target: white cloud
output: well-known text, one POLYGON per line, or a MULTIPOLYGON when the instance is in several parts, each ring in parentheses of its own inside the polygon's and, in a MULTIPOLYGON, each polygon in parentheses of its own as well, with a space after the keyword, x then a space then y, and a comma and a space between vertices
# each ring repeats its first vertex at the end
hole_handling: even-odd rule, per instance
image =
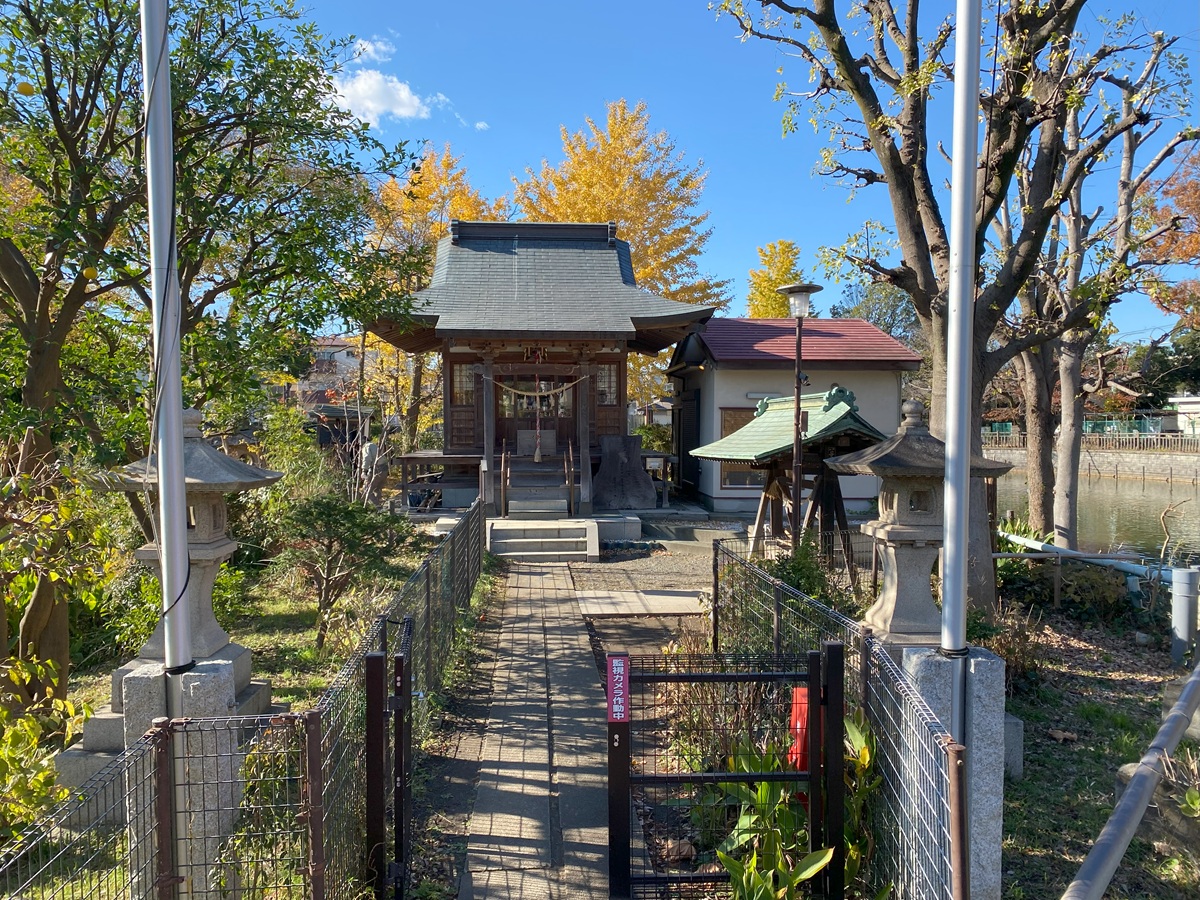
POLYGON ((474 126, 475 130, 480 131, 485 131, 489 130, 489 124, 485 121, 477 121, 474 126))
POLYGON ((375 124, 386 118, 404 119, 429 117, 430 109, 426 102, 411 90, 407 83, 374 69, 360 69, 347 77, 335 79, 335 86, 342 104, 363 120, 375 124))
POLYGON ((396 49, 395 45, 387 39, 376 36, 369 39, 360 39, 356 41, 354 54, 357 61, 376 62, 386 62, 390 60, 396 49))

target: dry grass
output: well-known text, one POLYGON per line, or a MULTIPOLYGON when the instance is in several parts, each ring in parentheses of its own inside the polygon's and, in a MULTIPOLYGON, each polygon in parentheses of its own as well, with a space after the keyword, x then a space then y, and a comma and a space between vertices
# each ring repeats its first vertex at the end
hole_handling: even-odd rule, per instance
MULTIPOLYGON (((1140 759, 1159 728, 1164 683, 1182 673, 1160 647, 1139 645, 1133 632, 1116 633, 1098 625, 1084 625, 1058 614, 1044 617, 1039 682, 1009 700, 1009 711, 1025 721, 1025 779, 1006 783, 1003 861, 1005 894, 1007 899, 1057 897, 1066 889, 1113 808, 1116 773, 1121 765, 1140 759)), ((1200 870, 1187 849, 1135 838, 1105 896, 1117 900, 1140 898, 1167 900, 1200 897, 1200 870)))

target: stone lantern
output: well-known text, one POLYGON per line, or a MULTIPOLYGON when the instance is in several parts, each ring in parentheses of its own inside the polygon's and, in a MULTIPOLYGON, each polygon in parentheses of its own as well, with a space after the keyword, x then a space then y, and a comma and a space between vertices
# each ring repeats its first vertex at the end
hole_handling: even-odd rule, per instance
MULTIPOLYGON (((182 675, 182 716, 256 715, 266 712, 271 706, 270 683, 251 679, 251 651, 234 643, 216 621, 212 605, 212 591, 220 564, 231 557, 239 544, 226 535, 227 509, 224 495, 273 484, 283 475, 243 463, 213 449, 200 434, 201 413, 193 409, 183 411, 189 573, 187 592, 195 667, 182 675)), ((62 783, 78 786, 145 732, 154 718, 169 714, 164 677, 164 628, 162 619, 136 658, 113 672, 111 703, 100 707, 84 725, 82 741, 58 754, 56 761, 62 783)), ((114 473, 119 487, 129 493, 155 492, 157 484, 157 467, 152 457, 130 464, 114 473)), ((150 542, 135 552, 138 559, 155 569, 161 579, 159 547, 150 542)))
MULTIPOLYGON (((226 535, 227 517, 226 494, 243 492, 275 483, 283 474, 244 463, 214 449, 204 438, 200 430, 202 414, 194 408, 183 411, 184 467, 188 513, 187 534, 190 571, 187 584, 193 654, 198 659, 212 656, 229 644, 229 636, 216 621, 212 607, 212 590, 221 564, 232 556, 239 544, 226 535)), ((118 479, 124 490, 132 493, 153 492, 157 485, 157 470, 153 456, 130 464, 118 470, 118 479)), ((138 654, 143 659, 164 659, 164 624, 160 618, 158 626, 138 654)), ((152 567, 161 579, 159 547, 154 543, 149 543, 135 551, 136 558, 152 567)))
MULTIPOLYGON (((914 400, 902 404, 903 421, 894 437, 863 450, 825 460, 830 469, 841 474, 872 474, 883 479, 879 495, 879 517, 860 526, 862 532, 882 543, 882 592, 864 617, 864 623, 881 632, 895 635, 932 636, 935 642, 941 628, 941 615, 931 593, 931 575, 944 539, 944 519, 945 444, 931 435, 923 419, 924 406, 914 400)), ((1011 469, 1011 465, 971 456, 971 476, 998 477, 1011 469)))

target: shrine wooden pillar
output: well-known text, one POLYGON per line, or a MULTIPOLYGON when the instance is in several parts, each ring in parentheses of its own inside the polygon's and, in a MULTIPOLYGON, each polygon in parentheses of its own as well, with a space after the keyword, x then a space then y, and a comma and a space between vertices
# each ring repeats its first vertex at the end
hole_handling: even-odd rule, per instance
POLYGON ((580 367, 581 379, 576 386, 577 434, 578 458, 580 468, 579 491, 579 512, 584 515, 590 515, 592 508, 591 455, 590 442, 592 399, 594 395, 592 382, 593 358, 591 352, 586 351, 580 354, 580 367))
POLYGON ((496 437, 494 363, 495 352, 490 350, 482 352, 483 440, 483 460, 486 466, 487 477, 483 481, 483 495, 482 500, 485 506, 485 511, 490 515, 496 515, 495 492, 496 479, 494 461, 496 437))

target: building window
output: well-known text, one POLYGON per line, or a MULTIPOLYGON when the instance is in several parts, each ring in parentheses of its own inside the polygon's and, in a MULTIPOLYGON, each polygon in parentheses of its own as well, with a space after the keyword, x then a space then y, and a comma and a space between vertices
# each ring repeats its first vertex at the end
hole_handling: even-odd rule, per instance
POLYGON ((474 401, 475 384, 473 367, 468 364, 454 365, 453 372, 453 387, 451 401, 452 405, 472 405, 474 401))
MULTIPOLYGON (((722 462, 720 466, 720 482, 722 488, 750 488, 761 489, 765 483, 766 471, 759 469, 753 469, 746 465, 722 462)), ((755 410, 750 408, 721 409, 721 437, 725 438, 754 419, 755 410)))
POLYGON ((619 404, 618 393, 618 374, 617 365, 613 363, 602 363, 597 365, 595 374, 597 405, 602 406, 613 406, 619 404))

